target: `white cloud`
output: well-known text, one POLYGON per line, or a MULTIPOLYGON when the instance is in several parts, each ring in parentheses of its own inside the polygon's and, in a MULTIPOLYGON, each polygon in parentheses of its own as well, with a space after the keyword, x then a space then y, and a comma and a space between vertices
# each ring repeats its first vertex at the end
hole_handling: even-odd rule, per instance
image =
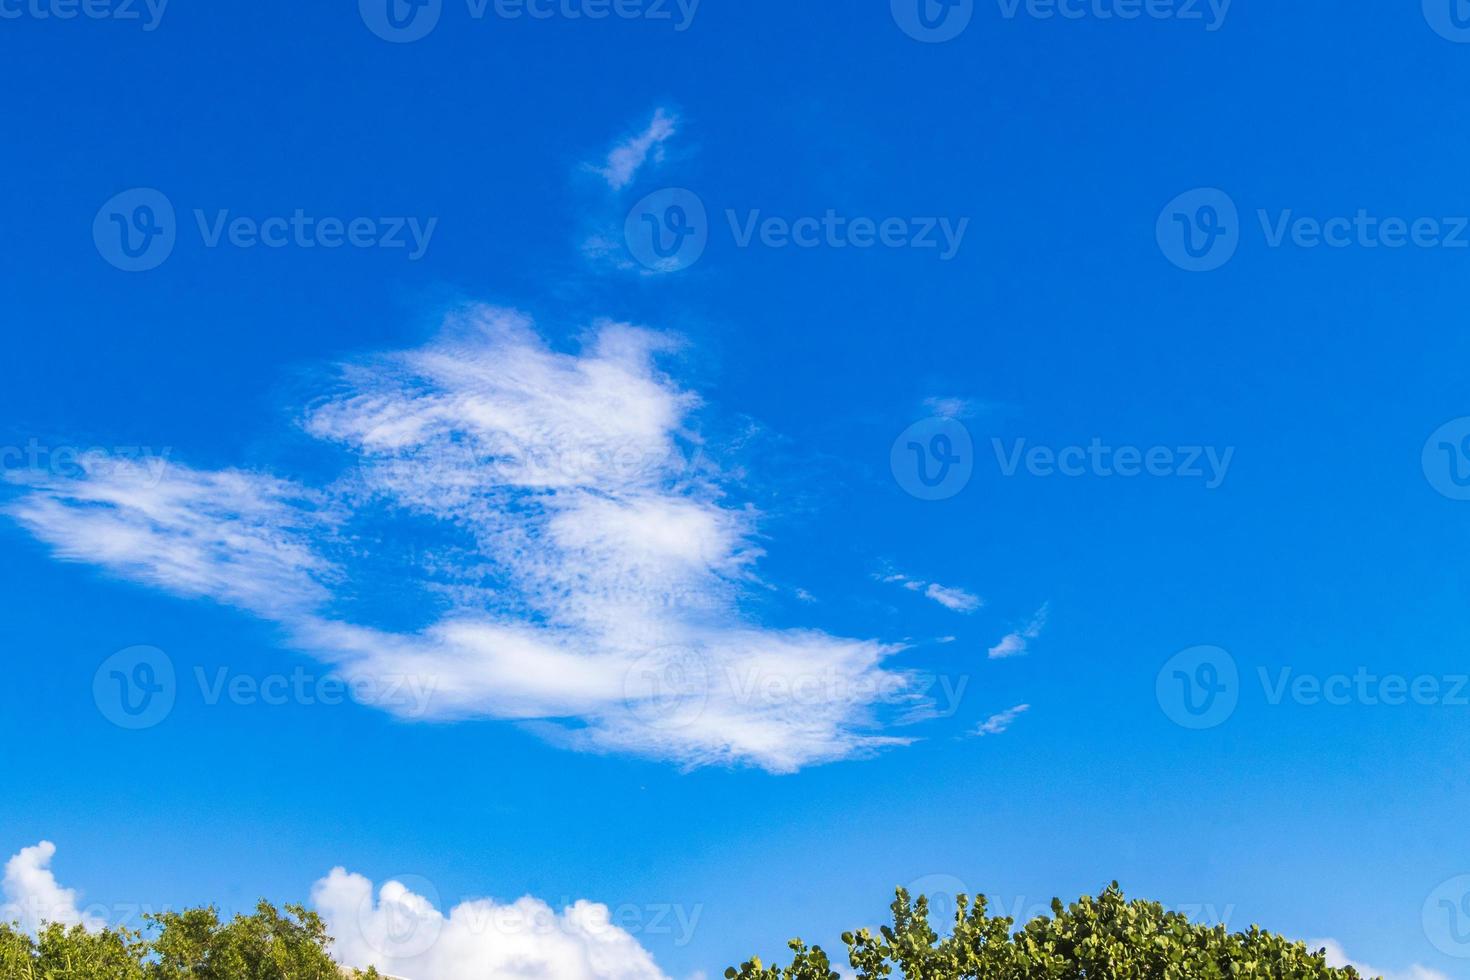
MULTIPOLYGON (((375 892, 370 880, 339 867, 314 884, 310 900, 333 938, 332 955, 339 963, 362 969, 372 966, 389 975, 425 980, 667 980, 650 955, 631 933, 615 924, 607 906, 580 899, 559 912, 530 895, 506 904, 485 898, 462 902, 443 914, 431 901, 397 881, 386 882, 375 892)), ((18 922, 25 931, 35 933, 43 923, 81 924, 93 932, 105 928, 105 920, 77 909, 75 890, 61 887, 48 867, 57 849, 47 840, 11 856, 0 884, 8 903, 0 907, 0 921, 18 922)), ((698 910, 657 910, 660 917, 688 932, 698 923, 698 910)))
POLYGON ((1049 604, 1043 604, 1029 622, 1023 627, 1006 635, 995 645, 988 650, 988 659, 1002 659, 1027 654, 1030 641, 1039 637, 1045 626, 1049 610, 1049 604))
POLYGON ((236 471, 205 473, 171 465, 162 477, 140 463, 95 457, 80 461, 81 479, 16 471, 10 477, 33 491, 8 506, 7 512, 39 538, 50 543, 59 559, 97 563, 115 573, 184 594, 208 597, 260 612, 308 604, 326 595, 317 578, 330 576, 330 565, 312 552, 305 539, 310 529, 326 525, 318 496, 271 477, 236 471))
POLYGON ((341 963, 363 969, 374 965, 383 973, 428 980, 667 980, 648 953, 630 933, 612 923, 608 907, 582 900, 558 912, 544 902, 528 896, 504 905, 488 898, 462 902, 444 914, 429 899, 392 880, 376 891, 369 880, 338 867, 313 886, 312 901, 334 939, 333 954, 341 963))
POLYGON ((960 588, 943 586, 937 583, 930 583, 925 589, 924 595, 953 611, 967 613, 975 611, 982 605, 982 601, 979 597, 960 588))
POLYGON ((974 415, 977 409, 975 403, 968 399, 953 397, 935 397, 926 398, 923 404, 937 416, 947 418, 963 419, 974 415))
POLYGON ((997 735, 1005 733, 1019 716, 1030 709, 1030 704, 1021 704, 994 715, 990 717, 979 725, 973 734, 977 736, 997 735))
MULTIPOLYGON (((676 347, 668 336, 622 324, 598 323, 577 354, 553 351, 521 313, 477 306, 452 315, 442 336, 428 346, 346 366, 332 393, 302 418, 306 432, 349 453, 356 463, 328 489, 310 489, 261 474, 195 471, 176 463, 152 486, 126 467, 96 467, 77 479, 32 479, 6 510, 65 560, 97 563, 120 575, 185 595, 213 597, 281 624, 294 643, 375 691, 384 678, 409 678, 432 697, 412 699, 412 717, 505 719, 534 724, 542 735, 577 749, 639 753, 690 765, 750 763, 779 773, 911 741, 880 734, 885 716, 923 708, 909 673, 883 667, 898 646, 808 630, 769 630, 749 621, 739 606, 762 551, 754 542, 759 514, 728 502, 734 483, 701 458, 691 416, 702 402, 658 369, 656 360, 676 347), (375 582, 395 595, 421 588, 423 624, 411 630, 343 613, 343 603, 375 582), (374 551, 378 542, 410 541, 416 565, 374 551)), ((379 705, 402 714, 408 701, 379 705)))
POLYGON ((1313 950, 1324 949, 1329 966, 1340 969, 1350 967, 1366 978, 1382 978, 1382 980, 1449 980, 1448 976, 1436 970, 1417 964, 1400 971, 1385 971, 1350 959, 1340 943, 1332 939, 1318 939, 1307 942, 1308 947, 1313 950))
POLYGON ((0 921, 19 924, 22 930, 35 934, 44 923, 56 923, 69 927, 80 924, 90 931, 99 931, 105 924, 102 919, 77 907, 77 892, 60 886, 49 866, 57 848, 52 842, 43 840, 36 845, 24 848, 7 861, 0 887, 6 901, 0 908, 0 921))
POLYGON ((941 584, 913 578, 901 573, 893 573, 876 576, 881 582, 898 585, 907 590, 920 593, 952 611, 963 613, 970 613, 982 607, 984 603, 982 598, 962 588, 946 586, 941 584))
POLYGON ((662 144, 676 133, 677 118, 659 107, 644 131, 617 145, 608 154, 605 165, 592 168, 603 177, 612 189, 621 190, 632 182, 652 152, 657 160, 662 152, 662 144))

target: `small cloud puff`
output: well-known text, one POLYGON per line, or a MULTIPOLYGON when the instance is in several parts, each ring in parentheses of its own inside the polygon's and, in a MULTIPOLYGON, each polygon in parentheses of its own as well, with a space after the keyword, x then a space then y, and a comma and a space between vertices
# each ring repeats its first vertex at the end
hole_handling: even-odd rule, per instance
POLYGON ((662 108, 658 108, 648 126, 640 133, 617 145, 608 153, 605 164, 591 168, 601 176, 612 190, 620 190, 631 184, 651 154, 656 161, 662 159, 662 145, 674 135, 677 129, 677 118, 662 108))

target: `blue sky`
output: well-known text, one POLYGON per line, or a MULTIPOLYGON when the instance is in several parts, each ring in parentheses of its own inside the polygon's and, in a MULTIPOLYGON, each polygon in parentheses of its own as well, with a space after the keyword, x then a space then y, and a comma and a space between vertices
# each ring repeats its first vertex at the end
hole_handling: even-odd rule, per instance
POLYGON ((1464 977, 1470 954, 1464 538, 1470 447, 1461 298, 1467 267, 1466 12, 1451 6, 1128 2, 939 4, 591 3, 377 5, 158 5, 2 0, 0 50, 10 87, 1 299, 7 312, 0 588, 11 683, 0 687, 4 901, 100 923, 171 905, 313 900, 334 924, 344 955, 418 977, 456 977, 525 955, 555 976, 690 977, 883 918, 893 886, 980 891, 1022 916, 1107 883, 1240 929, 1256 921, 1396 978, 1464 977))

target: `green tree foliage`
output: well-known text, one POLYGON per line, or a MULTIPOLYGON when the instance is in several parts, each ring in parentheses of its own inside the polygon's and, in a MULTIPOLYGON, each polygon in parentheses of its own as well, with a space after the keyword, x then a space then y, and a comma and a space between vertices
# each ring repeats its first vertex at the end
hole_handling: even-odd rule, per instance
POLYGON ((262 900, 253 915, 238 915, 223 924, 214 907, 149 915, 144 932, 121 929, 91 933, 78 926, 45 925, 34 939, 17 928, 0 924, 0 978, 7 980, 341 980, 345 977, 378 980, 378 971, 345 971, 328 955, 331 940, 319 915, 300 906, 286 905, 284 913, 262 900))
MULTIPOLYGON (((1252 926, 1247 932, 1229 933, 1224 926, 1203 926, 1154 902, 1127 901, 1116 882, 1097 897, 1085 897, 1068 906, 1053 899, 1051 916, 1040 916, 1016 930, 1011 918, 988 916, 986 897, 958 896, 953 933, 942 940, 928 922, 928 900, 921 895, 915 902, 900 888, 892 905, 893 925, 882 927, 877 937, 866 929, 841 936, 858 980, 1108 980, 1362 980, 1354 970, 1329 967, 1322 953, 1252 926)), ((795 957, 788 967, 767 967, 757 958, 724 972, 729 980, 841 980, 824 951, 795 939, 788 944, 795 957)))

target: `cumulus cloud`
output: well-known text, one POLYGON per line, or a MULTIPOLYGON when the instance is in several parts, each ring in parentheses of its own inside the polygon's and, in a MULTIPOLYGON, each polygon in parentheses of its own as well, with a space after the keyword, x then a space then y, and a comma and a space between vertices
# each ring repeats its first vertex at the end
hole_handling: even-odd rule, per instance
MULTIPOLYGON (((454 313, 435 342, 343 366, 328 395, 303 414, 302 427, 326 450, 343 451, 353 463, 328 487, 307 487, 263 473, 195 470, 174 462, 160 481, 125 465, 96 466, 73 478, 15 476, 24 490, 5 510, 65 560, 92 562, 125 577, 184 595, 212 597, 279 623, 294 643, 372 691, 384 677, 411 677, 433 697, 413 702, 413 717, 508 719, 532 725, 544 736, 575 749, 637 753, 691 765, 749 763, 782 773, 911 741, 881 734, 885 716, 924 708, 911 674, 884 666, 898 646, 810 629, 769 629, 751 621, 739 605, 763 551, 755 544, 759 514, 730 501, 736 482, 703 459, 693 417, 703 402, 658 367, 677 345, 666 335, 614 322, 596 323, 576 354, 553 350, 523 313, 476 306, 454 313), (375 582, 395 595, 419 589, 424 620, 410 628, 344 612, 344 604, 375 582), (415 562, 406 564, 381 551, 396 541, 414 541, 415 562)), ((941 602, 964 604, 964 594, 945 590, 941 602)), ((404 701, 379 706, 403 713, 404 701)))
POLYGON ((581 900, 559 911, 531 896, 503 904, 490 899, 464 901, 444 914, 431 900, 396 881, 387 882, 375 892, 369 879, 339 867, 314 884, 311 901, 334 938, 333 952, 338 961, 361 970, 373 965, 386 974, 434 980, 667 980, 648 953, 630 933, 612 923, 607 906, 581 900))
POLYGON ((677 119, 663 108, 658 108, 647 127, 641 132, 616 146, 608 153, 605 164, 592 168, 602 176, 612 190, 621 190, 632 182, 651 154, 657 159, 662 151, 662 145, 676 133, 677 119))
POLYGON ((1030 704, 1021 704, 994 715, 990 717, 979 725, 973 734, 977 736, 997 735, 1005 733, 1019 716, 1030 709, 1030 704))
POLYGON ((1307 942, 1309 948, 1315 950, 1324 949, 1329 966, 1340 969, 1352 967, 1364 978, 1381 978, 1381 980, 1449 980, 1447 975, 1436 970, 1417 964, 1400 971, 1386 971, 1350 959, 1340 943, 1332 939, 1320 939, 1307 942))
POLYGON ((19 924, 21 929, 34 934, 45 924, 56 923, 69 927, 81 925, 90 931, 99 931, 105 924, 104 920, 77 907, 77 894, 74 890, 60 886, 49 866, 57 848, 52 842, 43 840, 36 845, 22 849, 7 861, 0 889, 6 901, 0 908, 0 921, 19 924))
POLYGON ((1028 652, 1030 641, 1039 637, 1045 626, 1049 610, 1049 604, 1043 604, 1025 626, 1008 634, 988 650, 988 659, 1002 659, 1023 655, 1028 652))
MULTIPOLYGON (((467 900, 442 913, 434 901, 398 881, 388 881, 376 890, 370 880, 339 867, 313 884, 311 901, 333 938, 332 955, 341 964, 362 969, 374 966, 387 975, 431 980, 668 980, 635 937, 615 923, 606 905, 579 899, 560 911, 529 895, 505 904, 489 899, 467 900)), ((0 887, 8 903, 0 907, 0 921, 16 923, 33 934, 46 922, 101 931, 108 923, 77 908, 75 890, 61 887, 48 867, 57 848, 44 840, 13 855, 6 864, 0 887)), ((696 925, 698 915, 678 908, 658 914, 687 933, 696 925)))

